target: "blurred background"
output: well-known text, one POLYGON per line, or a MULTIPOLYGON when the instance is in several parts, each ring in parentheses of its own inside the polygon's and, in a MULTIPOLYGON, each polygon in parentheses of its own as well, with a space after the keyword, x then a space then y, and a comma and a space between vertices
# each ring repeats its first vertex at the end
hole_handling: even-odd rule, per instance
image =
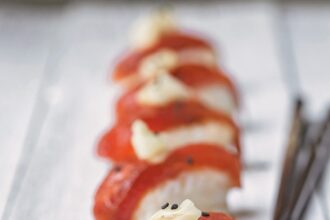
MULTIPOLYGON (((92 219, 91 209, 95 190, 109 166, 95 156, 95 144, 100 134, 112 123, 113 104, 120 91, 107 78, 117 57, 129 46, 130 28, 136 19, 164 5, 171 6, 180 25, 203 33, 212 39, 219 55, 219 62, 236 80, 241 91, 243 103, 242 112, 244 163, 247 167, 243 173, 243 188, 232 193, 229 201, 238 219, 271 220, 288 133, 292 102, 296 94, 302 94, 306 100, 309 115, 314 119, 322 116, 330 100, 330 1, 146 1, 119 1, 9 0, 0 2, 0 216, 4 219, 92 219)), ((330 206, 330 172, 328 168, 326 177, 315 195, 306 219, 329 220, 330 206)))

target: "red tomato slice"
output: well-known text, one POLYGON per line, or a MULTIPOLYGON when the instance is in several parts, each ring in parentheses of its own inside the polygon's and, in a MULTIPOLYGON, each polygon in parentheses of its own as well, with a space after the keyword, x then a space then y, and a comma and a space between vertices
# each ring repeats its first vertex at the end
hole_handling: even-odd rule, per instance
POLYGON ((136 73, 137 70, 142 59, 158 50, 168 48, 166 49, 171 49, 177 51, 184 49, 196 47, 203 48, 211 49, 211 45, 204 40, 191 35, 180 32, 174 32, 163 35, 159 41, 149 48, 137 50, 130 53, 119 62, 116 66, 113 75, 113 79, 117 81, 129 76, 132 74, 136 73))
POLYGON ((138 107, 130 109, 126 112, 126 116, 120 117, 114 127, 101 138, 98 147, 98 155, 111 159, 118 162, 123 161, 136 161, 138 160, 131 143, 131 128, 132 122, 136 119, 140 119, 144 121, 152 131, 159 132, 180 126, 182 126, 209 120, 215 120, 228 125, 234 130, 234 145, 240 150, 239 130, 233 120, 227 115, 216 112, 205 107, 198 102, 190 101, 181 101, 179 102, 172 103, 164 107, 160 107, 156 108, 152 107, 138 107))
POLYGON ((195 65, 191 64, 189 65, 183 65, 178 67, 171 71, 171 74, 185 84, 193 88, 196 88, 209 85, 213 85, 218 84, 227 87, 232 94, 236 100, 237 105, 239 103, 239 95, 233 82, 225 73, 222 69, 218 68, 210 68, 205 66, 199 65, 195 65))
MULTIPOLYGON (((178 79, 189 86, 193 88, 197 88, 203 86, 218 84, 226 87, 229 89, 236 100, 238 106, 238 94, 233 84, 229 78, 219 70, 212 70, 206 67, 195 65, 186 65, 177 68, 173 70, 171 74, 178 79)), ((141 105, 137 102, 136 97, 138 90, 144 85, 142 84, 123 95, 118 101, 116 108, 117 116, 119 118, 130 116, 138 114, 142 111, 145 113, 150 113, 154 112, 158 108, 151 106, 141 105)))
MULTIPOLYGON (((97 220, 130 220, 141 199, 151 190, 168 180, 173 179, 185 171, 197 170, 205 168, 215 169, 228 174, 232 182, 232 186, 240 186, 240 162, 238 156, 229 153, 223 149, 216 146, 203 144, 197 144, 184 147, 173 152, 163 163, 154 165, 147 164, 141 161, 136 163, 121 165, 120 168, 116 166, 112 169, 96 193, 94 209, 94 214, 97 220), (188 157, 192 159, 193 163, 187 163, 188 157)), ((218 215, 213 216, 218 218, 218 215)))

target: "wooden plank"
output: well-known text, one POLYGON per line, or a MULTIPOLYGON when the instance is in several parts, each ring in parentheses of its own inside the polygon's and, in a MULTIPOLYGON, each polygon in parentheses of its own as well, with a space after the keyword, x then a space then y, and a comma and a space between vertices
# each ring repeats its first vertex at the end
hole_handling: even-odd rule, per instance
POLYGON ((49 40, 52 28, 51 19, 47 25, 41 18, 45 18, 51 15, 41 14, 34 10, 22 10, 18 8, 6 7, 2 6, 0 10, 0 68, 1 72, 0 77, 0 107, 1 111, 0 118, 0 132, 1 136, 0 141, 1 148, 0 149, 0 216, 2 215, 11 187, 15 174, 16 170, 28 132, 31 127, 31 116, 35 110, 36 97, 41 86, 44 70, 49 50, 49 40))
MULTIPOLYGON (((113 45, 109 43, 109 39, 120 41, 122 37, 111 29, 105 28, 103 20, 100 16, 96 22, 90 20, 87 8, 83 8, 78 12, 73 8, 57 18, 61 21, 61 27, 57 34, 59 39, 58 44, 61 54, 52 57, 52 75, 56 75, 49 82, 51 90, 46 90, 42 97, 43 107, 48 109, 43 126, 38 136, 34 136, 35 148, 25 175, 19 185, 20 191, 16 198, 12 200, 8 207, 9 211, 5 219, 42 219, 46 218, 55 219, 90 219, 91 202, 96 185, 99 183, 104 166, 98 164, 93 155, 93 145, 101 130, 106 127, 111 112, 108 105, 111 91, 108 87, 105 76, 109 62, 118 49, 114 49, 113 45)), ((117 21, 110 21, 110 26, 117 21)))
MULTIPOLYGON (((330 107, 330 95, 329 91, 330 73, 329 75, 330 65, 329 61, 330 53, 330 3, 318 3, 316 4, 306 4, 298 6, 292 6, 288 8, 289 12, 289 22, 296 60, 298 65, 299 79, 301 83, 301 88, 303 93, 306 97, 310 107, 310 113, 315 118, 320 118, 325 113, 326 107, 330 107)), ((323 215, 329 220, 330 206, 330 192, 329 188, 330 178, 330 170, 329 165, 320 190, 316 198, 321 206, 321 210, 323 210, 323 215)))
POLYGON ((330 4, 314 4, 310 5, 305 5, 292 7, 290 11, 290 26, 292 30, 292 37, 294 44, 295 55, 297 60, 300 81, 303 92, 306 96, 310 104, 312 114, 320 114, 326 105, 330 106, 330 96, 328 84, 330 80, 330 76, 329 72, 330 68, 329 58, 330 54, 330 25, 329 21, 330 17, 330 4))
MULTIPOLYGON (((143 13, 158 5, 153 3, 129 4, 117 3, 107 4, 94 4, 70 5, 55 16, 60 28, 54 32, 57 39, 49 60, 48 74, 42 87, 37 109, 41 109, 42 119, 38 117, 32 118, 32 124, 37 121, 37 129, 31 134, 28 146, 33 146, 34 151, 21 161, 21 165, 28 164, 22 172, 24 178, 18 178, 13 186, 18 187, 19 192, 12 194, 8 204, 8 219, 83 219, 91 219, 92 195, 107 169, 107 164, 98 162, 93 153, 93 146, 99 133, 112 122, 112 105, 118 91, 113 85, 106 82, 106 73, 110 59, 114 60, 127 43, 128 27, 138 15, 143 13)), ((233 75, 242 89, 244 103, 243 118, 246 129, 243 140, 245 150, 244 155, 247 164, 255 164, 266 163, 267 169, 262 171, 247 169, 243 174, 243 189, 232 193, 230 200, 239 219, 270 219, 279 174, 282 151, 286 140, 286 122, 288 117, 289 103, 288 90, 281 75, 280 61, 277 51, 277 38, 274 34, 274 7, 267 3, 223 3, 216 2, 202 3, 194 2, 190 4, 181 2, 176 5, 177 12, 184 25, 205 33, 219 42, 220 60, 233 75)), ((41 31, 47 24, 47 19, 39 25, 41 31)), ((320 210, 320 204, 314 202, 315 210, 320 210)), ((317 217, 321 213, 316 211, 317 217)))
MULTIPOLYGON (((19 184, 20 192, 8 205, 9 209, 8 219, 90 219, 93 194, 106 170, 106 165, 98 162, 93 153, 93 145, 101 130, 108 126, 111 121, 112 104, 117 91, 112 84, 108 85, 105 81, 109 60, 114 60, 126 43, 127 28, 138 15, 147 11, 154 5, 147 3, 126 5, 119 3, 92 5, 86 4, 69 6, 60 18, 62 27, 58 33, 61 39, 59 47, 64 49, 60 57, 55 56, 53 72, 57 77, 51 81, 52 91, 46 106, 49 110, 39 136, 34 136, 35 149, 25 175, 19 184)), ((221 43, 221 60, 238 81, 243 91, 243 98, 246 102, 244 108, 249 127, 244 138, 246 161, 269 161, 269 169, 260 173, 253 171, 246 171, 243 176, 243 189, 232 196, 232 204, 251 214, 242 216, 237 219, 264 219, 269 216, 275 191, 276 178, 281 152, 280 147, 285 140, 285 119, 287 115, 287 99, 284 85, 281 79, 271 22, 272 8, 267 4, 235 4, 212 2, 202 4, 197 2, 191 4, 181 3, 177 5, 177 12, 183 24, 212 36, 221 43), (261 181, 265 181, 262 192, 258 186, 261 181)))

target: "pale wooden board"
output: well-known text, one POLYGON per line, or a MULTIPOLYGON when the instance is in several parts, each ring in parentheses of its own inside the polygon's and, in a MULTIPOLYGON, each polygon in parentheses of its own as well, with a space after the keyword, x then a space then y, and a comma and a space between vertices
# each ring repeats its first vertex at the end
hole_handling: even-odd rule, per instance
POLYGON ((0 214, 1 217, 8 196, 18 163, 21 157, 22 148, 28 141, 27 134, 32 134, 29 129, 38 127, 31 125, 33 112, 36 112, 35 107, 39 89, 41 88, 42 79, 49 53, 49 41, 51 37, 52 23, 51 16, 46 13, 39 13, 36 9, 28 11, 10 7, 0 7, 0 107, 1 111, 0 118, 0 132, 1 136, 0 141, 0 214), (42 18, 47 18, 48 24, 45 23, 42 18))
MULTIPOLYGON (((321 3, 313 5, 308 4, 288 7, 289 21, 294 51, 298 68, 299 78, 302 92, 307 99, 309 109, 311 116, 318 119, 324 116, 326 108, 330 107, 330 38, 330 4, 321 3)), ((325 177, 318 195, 319 202, 325 210, 324 209, 324 214, 329 220, 330 216, 330 163, 329 165, 325 177)))
MULTIPOLYGON (((91 211, 93 194, 106 172, 108 164, 100 162, 93 153, 96 139, 112 120, 112 108, 118 89, 106 82, 106 74, 110 61, 115 59, 127 43, 128 28, 138 15, 146 12, 156 5, 150 3, 128 4, 118 3, 70 5, 57 11, 57 28, 52 42, 57 46, 51 52, 50 76, 47 76, 39 98, 40 106, 44 108, 42 126, 32 138, 34 151, 21 164, 25 165, 23 170, 25 175, 15 181, 18 193, 12 193, 7 208, 6 219, 92 219, 91 211)), ((286 140, 287 120, 289 116, 289 97, 281 74, 280 61, 277 52, 277 38, 274 34, 274 7, 267 3, 244 4, 240 3, 220 3, 216 2, 204 3, 195 2, 190 4, 182 3, 175 6, 182 24, 212 36, 219 45, 220 60, 238 81, 243 94, 244 106, 242 112, 245 130, 244 137, 245 160, 248 166, 266 162, 266 168, 262 170, 247 169, 243 175, 243 189, 233 193, 230 199, 236 212, 242 214, 238 219, 270 219, 280 166, 282 151, 286 140)))
MULTIPOLYGON (((58 17, 59 22, 58 37, 56 44, 58 46, 56 53, 61 53, 54 57, 52 72, 54 76, 50 83, 51 92, 41 99, 49 110, 45 118, 44 125, 39 135, 35 137, 35 150, 25 176, 21 181, 20 192, 8 207, 10 211, 5 219, 67 219, 91 219, 92 198, 97 185, 103 176, 104 166, 95 159, 93 153, 95 141, 103 129, 107 126, 111 113, 110 104, 111 98, 109 94, 115 91, 107 84, 106 73, 111 59, 112 61, 119 50, 111 41, 118 42, 124 45, 123 37, 110 28, 119 23, 115 19, 103 20, 95 11, 90 17, 88 8, 83 8, 70 7, 61 12, 58 17)), ((104 12, 119 16, 118 8, 110 9, 104 12)))
POLYGON ((330 106, 330 100, 329 84, 330 80, 330 64, 329 60, 330 54, 330 4, 323 4, 309 5, 305 5, 293 7, 289 7, 290 17, 289 23, 292 35, 293 44, 298 67, 299 79, 302 91, 306 96, 312 114, 322 114, 325 106, 330 106))

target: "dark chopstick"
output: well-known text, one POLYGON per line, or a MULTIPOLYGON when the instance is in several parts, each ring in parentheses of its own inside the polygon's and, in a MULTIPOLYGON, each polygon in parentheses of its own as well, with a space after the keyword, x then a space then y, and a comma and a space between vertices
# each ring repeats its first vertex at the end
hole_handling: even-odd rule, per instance
POLYGON ((295 164, 295 168, 294 173, 292 178, 291 189, 287 196, 286 207, 281 214, 281 220, 288 219, 291 213, 291 211, 296 201, 296 199, 299 193, 303 183, 305 179, 307 163, 315 150, 316 144, 318 139, 320 139, 320 126, 315 124, 308 124, 306 135, 304 136, 302 145, 300 147, 301 151, 297 152, 295 164))
POLYGON ((313 193, 318 185, 323 174, 329 159, 330 155, 330 111, 329 111, 326 119, 323 123, 318 136, 318 140, 314 143, 312 147, 312 151, 306 165, 303 173, 297 186, 287 212, 285 219, 296 220, 304 219, 303 217, 307 208, 313 193))
POLYGON ((303 137, 303 133, 306 129, 306 122, 303 113, 303 101, 299 98, 295 101, 294 114, 292 117, 291 125, 288 143, 287 149, 285 157, 284 164, 282 170, 281 180, 277 198, 273 220, 278 220, 282 219, 282 214, 283 214, 289 200, 290 191, 291 191, 294 173, 296 168, 295 166, 298 152, 301 151, 302 142, 303 137))

